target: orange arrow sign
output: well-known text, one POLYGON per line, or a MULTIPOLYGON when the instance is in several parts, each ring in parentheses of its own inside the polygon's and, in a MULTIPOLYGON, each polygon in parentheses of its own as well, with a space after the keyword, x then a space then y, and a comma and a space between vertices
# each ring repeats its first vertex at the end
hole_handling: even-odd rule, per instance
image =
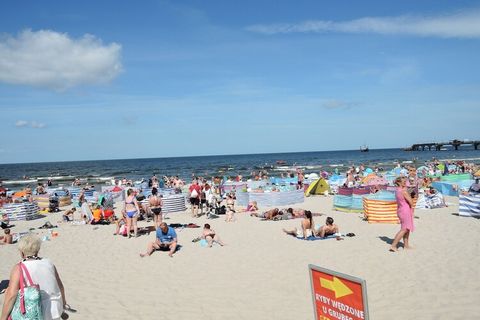
POLYGON ((320 283, 322 287, 329 290, 334 291, 336 299, 349 295, 353 293, 354 292, 339 279, 333 276, 333 280, 329 280, 322 278, 320 278, 320 283))

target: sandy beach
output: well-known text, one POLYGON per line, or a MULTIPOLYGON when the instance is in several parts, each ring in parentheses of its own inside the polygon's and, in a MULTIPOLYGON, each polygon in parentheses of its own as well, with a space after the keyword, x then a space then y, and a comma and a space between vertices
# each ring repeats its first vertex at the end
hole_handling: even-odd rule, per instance
MULTIPOLYGON (((414 250, 388 253, 389 243, 400 226, 393 225, 367 224, 360 214, 336 212, 332 208, 332 197, 315 196, 307 198, 301 207, 333 217, 343 233, 352 232, 357 236, 340 241, 332 240, 310 242, 298 240, 282 233, 282 229, 299 226, 300 220, 278 221, 262 221, 241 213, 237 215, 237 222, 227 223, 221 218, 208 221, 228 245, 206 248, 190 241, 201 233, 201 229, 183 229, 177 231, 182 248, 170 259, 166 253, 156 252, 150 257, 141 259, 138 254, 144 251, 148 242, 154 239, 154 233, 134 239, 113 236, 114 226, 103 226, 59 224, 59 236, 43 243, 40 256, 49 257, 56 265, 65 284, 68 302, 79 312, 70 315, 71 319, 262 319, 313 319, 313 311, 308 270, 309 263, 349 274, 366 280, 371 319, 441 319, 474 318, 480 311, 477 299, 480 288, 477 268, 479 264, 480 222, 476 219, 459 217, 451 214, 458 212, 458 199, 448 197, 449 208, 416 210, 416 229, 411 240, 414 250)), ((0 247, 1 261, 0 270, 1 280, 8 280, 11 267, 20 259, 15 245, 0 247)), ((39 220, 16 222, 13 231, 18 232, 40 226, 47 220, 55 224, 61 219, 57 212, 39 220)), ((166 222, 185 223, 192 222, 202 225, 208 220, 204 218, 192 219, 188 213, 172 213, 166 222)), ((325 217, 315 217, 315 223, 324 223, 325 217)), ((46 230, 38 230, 40 235, 47 234, 46 230)))

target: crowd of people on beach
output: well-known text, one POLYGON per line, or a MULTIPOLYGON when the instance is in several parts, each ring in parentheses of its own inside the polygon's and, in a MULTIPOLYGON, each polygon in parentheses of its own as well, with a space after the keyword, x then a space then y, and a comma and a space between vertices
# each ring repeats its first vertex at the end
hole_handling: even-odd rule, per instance
MULTIPOLYGON (((270 221, 301 219, 298 227, 282 230, 286 235, 305 240, 332 238, 343 241, 344 235, 332 217, 326 216, 324 224, 316 224, 314 218, 324 215, 300 208, 271 208, 261 211, 256 201, 252 201, 245 207, 237 207, 235 191, 224 192, 221 187, 224 182, 241 182, 246 180, 240 175, 223 179, 219 177, 206 178, 194 176, 188 186, 177 176, 157 178, 154 173, 150 179, 141 181, 141 185, 145 185, 150 194, 147 198, 132 180, 122 179, 117 180, 113 183, 125 192, 125 196, 120 205, 115 208, 112 200, 105 197, 95 203, 88 202, 85 193, 89 186, 79 193, 76 205, 62 212, 62 220, 66 223, 73 222, 96 225, 116 224, 114 235, 121 235, 127 238, 136 238, 141 234, 140 229, 154 232, 154 239, 146 244, 146 250, 140 253, 140 257, 148 257, 156 251, 165 251, 172 258, 180 247, 176 227, 201 227, 193 223, 186 225, 166 223, 163 211, 163 200, 160 190, 165 188, 172 189, 177 193, 185 192, 190 206, 191 218, 223 216, 226 223, 237 221, 239 214, 270 221), (152 221, 151 226, 139 228, 138 220, 152 221)), ((6 292, 1 316, 1 320, 19 312, 15 300, 20 288, 20 278, 30 276, 43 288, 49 288, 48 293, 42 293, 39 310, 48 318, 55 319, 61 317, 65 310, 75 311, 66 302, 65 290, 60 277, 53 263, 47 259, 38 257, 42 241, 37 235, 31 233, 21 237, 18 241, 22 262, 13 267, 10 278, 10 285, 6 292)), ((418 197, 419 189, 424 189, 428 193, 435 193, 431 183, 441 175, 468 173, 472 175, 480 169, 473 164, 462 161, 441 162, 435 159, 419 169, 412 164, 400 165, 396 168, 400 174, 395 180, 395 197, 397 204, 397 214, 400 221, 400 230, 395 234, 388 251, 397 252, 401 241, 404 249, 411 249, 410 236, 415 229, 414 222, 414 207, 418 197)), ((349 167, 344 174, 346 180, 344 187, 352 188, 360 185, 363 177, 370 173, 380 174, 384 168, 376 167, 370 172, 362 165, 349 167)), ((210 223, 205 223, 199 235, 191 240, 209 248, 226 245, 219 235, 212 227, 210 223)), ((1 225, 4 234, 0 236, 0 246, 14 243, 11 225, 7 215, 3 215, 1 225)), ((45 194, 51 185, 38 184, 34 191, 29 187, 23 188, 23 201, 32 201, 32 194, 45 194)), ((296 178, 296 189, 304 189, 305 175, 302 169, 280 175, 285 178, 296 178)), ((266 171, 252 172, 251 181, 268 181, 269 177, 266 171)), ((13 200, 0 185, 0 206, 13 200)), ((273 185, 270 192, 278 192, 277 186, 273 185)), ((77 178, 73 184, 77 186, 82 186, 77 178)), ((345 235, 354 236, 353 232, 345 235)))

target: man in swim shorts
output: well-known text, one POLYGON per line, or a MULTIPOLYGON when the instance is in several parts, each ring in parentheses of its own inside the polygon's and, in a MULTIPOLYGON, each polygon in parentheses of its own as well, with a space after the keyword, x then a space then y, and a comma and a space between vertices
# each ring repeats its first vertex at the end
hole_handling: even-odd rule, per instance
POLYGON ((165 251, 169 251, 169 256, 172 257, 176 250, 177 246, 177 235, 173 227, 169 227, 165 222, 161 222, 160 227, 156 231, 156 238, 154 242, 149 243, 146 253, 141 253, 140 256, 142 257, 149 256, 156 250, 165 251))

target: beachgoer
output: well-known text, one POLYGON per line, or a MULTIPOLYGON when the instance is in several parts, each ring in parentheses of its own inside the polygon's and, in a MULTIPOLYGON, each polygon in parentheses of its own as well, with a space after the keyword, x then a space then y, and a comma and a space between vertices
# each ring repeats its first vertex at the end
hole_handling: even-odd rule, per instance
POLYGON ((162 222, 162 212, 161 214, 162 208, 162 201, 161 197, 157 195, 158 191, 156 187, 152 188, 152 193, 150 197, 149 198, 149 207, 152 212, 154 215, 154 224, 155 228, 159 227, 159 226, 162 222))
POLYGON ((312 214, 309 210, 305 211, 305 216, 301 223, 301 229, 296 228, 292 230, 288 230, 284 229, 283 230, 286 234, 291 235, 297 237, 303 237, 305 240, 309 237, 314 235, 313 232, 314 224, 312 214))
POLYGON ((200 237, 201 239, 205 239, 207 241, 208 245, 208 247, 212 247, 213 243, 215 242, 219 244, 220 246, 224 246, 225 245, 221 240, 217 233, 212 229, 211 228, 210 223, 209 225, 208 223, 204 225, 204 228, 201 236, 200 237))
POLYGON ((93 218, 90 223, 93 225, 100 224, 104 225, 108 225, 110 222, 104 219, 103 213, 101 208, 99 204, 95 205, 93 211, 92 209, 93 218))
POLYGON ((139 236, 138 235, 137 218, 140 212, 139 206, 133 190, 128 188, 127 193, 127 197, 125 200, 124 205, 124 209, 126 213, 128 236, 130 239, 130 231, 133 224, 134 236, 135 237, 139 236))
POLYGON ((337 225, 335 224, 334 223, 334 219, 330 217, 327 217, 326 220, 325 225, 321 226, 315 226, 315 235, 320 237, 322 238, 339 233, 339 229, 337 225))
MULTIPOLYGON (((19 240, 18 246, 22 259, 21 263, 26 269, 34 284, 38 284, 41 289, 40 293, 43 319, 60 319, 64 311, 65 307, 68 307, 66 300, 64 287, 57 270, 53 263, 46 259, 37 256, 41 246, 41 239, 37 236, 33 234, 28 234, 19 240)), ((5 293, 3 309, 0 319, 5 320, 9 317, 13 309, 20 287, 20 280, 22 267, 16 263, 11 272, 9 285, 5 293)), ((24 270, 23 275, 28 277, 24 270)))
POLYGON ((197 180, 193 180, 192 183, 189 188, 190 200, 192 213, 192 217, 199 217, 197 216, 197 212, 200 202, 200 197, 201 189, 197 182, 197 180))
POLYGON ((140 256, 142 257, 149 256, 156 250, 169 251, 169 256, 172 257, 177 247, 177 235, 173 227, 169 227, 165 222, 161 222, 160 226, 156 231, 156 239, 148 245, 146 253, 141 253, 140 256))
POLYGON ((231 193, 227 195, 226 206, 226 214, 225 221, 228 222, 232 222, 236 221, 235 216, 236 210, 235 212, 234 205, 235 201, 234 200, 234 195, 231 193))
POLYGON ((256 212, 258 210, 258 206, 256 201, 253 201, 249 203, 244 211, 245 212, 256 212))
POLYGON ((74 219, 74 213, 76 212, 76 208, 72 208, 64 212, 62 216, 64 221, 66 222, 73 221, 74 219))
POLYGON ((5 228, 7 229, 4 229, 4 236, 1 236, 0 239, 0 245, 11 244, 13 243, 13 237, 9 228, 5 228))
POLYGON ((283 213, 283 211, 282 211, 277 208, 274 208, 272 209, 262 213, 260 212, 253 212, 249 215, 253 216, 266 219, 267 220, 272 220, 275 216, 284 214, 283 213))
MULTIPOLYGON (((126 218, 127 218, 126 214, 124 210, 122 210, 122 217, 119 219, 115 221, 116 225, 116 230, 114 234, 112 235, 116 235, 120 234, 120 230, 123 225, 125 229, 126 227, 126 218)), ((128 234, 128 230, 125 234, 126 235, 128 234)))
POLYGON ((36 194, 38 195, 42 195, 46 193, 46 192, 42 183, 38 183, 38 186, 36 188, 36 194))
POLYGON ((401 239, 403 239, 405 249, 410 249, 409 243, 409 239, 410 233, 414 231, 413 211, 413 200, 406 187, 407 177, 399 177, 395 180, 395 184, 398 186, 396 191, 397 211, 398 218, 400 219, 401 227, 400 231, 396 234, 394 239, 389 250, 395 253, 398 249, 397 247, 401 239))

